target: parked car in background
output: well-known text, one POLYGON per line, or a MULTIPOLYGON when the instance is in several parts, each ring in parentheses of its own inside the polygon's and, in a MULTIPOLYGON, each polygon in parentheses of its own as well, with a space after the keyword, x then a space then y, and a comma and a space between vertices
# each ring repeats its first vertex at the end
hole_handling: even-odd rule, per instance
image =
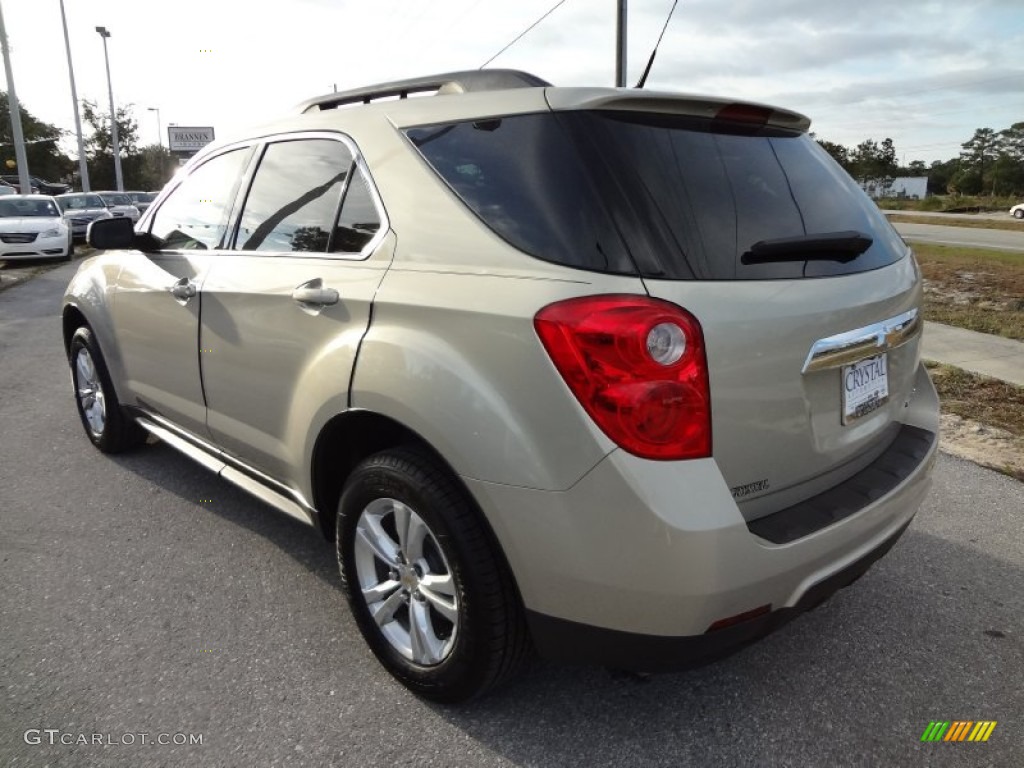
POLYGON ((1012 207, 1009 213, 1018 219, 1024 219, 1024 203, 1012 207))
MULTIPOLYGON (((94 222, 88 241, 102 252, 82 265, 65 293, 61 321, 74 399, 86 437, 98 450, 113 453, 144 445, 148 432, 288 515, 319 528, 335 549, 354 622, 383 667, 419 695, 447 702, 469 699, 514 674, 533 647, 547 658, 649 672, 683 667, 744 645, 854 582, 901 537, 926 495, 938 445, 938 398, 921 359, 923 279, 910 248, 861 189, 809 135, 810 119, 786 109, 695 95, 608 88, 557 88, 530 74, 505 70, 473 70, 314 97, 274 124, 204 148, 180 171, 135 228, 126 218, 94 222)), ((884 597, 902 588, 895 568, 878 575, 878 620, 902 604, 884 597)), ((764 676, 777 671, 763 653, 753 663, 764 676)))
POLYGON ((7 195, 18 194, 17 190, 13 187, 5 183, 0 183, 0 196, 7 195))
POLYGON ((41 195, 6 195, 0 198, 0 260, 27 258, 58 258, 70 260, 73 253, 73 242, 70 228, 53 197, 41 195))
MULTIPOLYGON (((33 175, 29 177, 33 194, 41 194, 54 196, 65 193, 70 191, 70 187, 66 184, 55 182, 49 182, 33 175)), ((20 177, 16 174, 0 175, 0 179, 14 187, 20 192, 20 177)))
POLYGON ((113 217, 125 217, 130 219, 135 224, 141 216, 140 210, 133 203, 129 194, 121 192, 101 191, 96 193, 101 198, 113 217))
POLYGON ((69 193, 55 197, 56 201, 70 225, 74 238, 84 239, 86 235, 88 226, 93 220, 111 218, 112 214, 100 196, 94 193, 69 193))
POLYGON ((133 204, 139 210, 140 214, 145 212, 153 201, 158 193, 137 191, 129 191, 124 194, 129 196, 133 204))

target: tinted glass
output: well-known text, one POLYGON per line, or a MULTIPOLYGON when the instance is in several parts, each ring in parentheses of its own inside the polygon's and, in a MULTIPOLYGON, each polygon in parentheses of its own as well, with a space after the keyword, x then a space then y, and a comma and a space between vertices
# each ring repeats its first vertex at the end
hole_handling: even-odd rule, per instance
POLYGON ((73 196, 63 196, 56 198, 58 203, 63 210, 83 210, 93 208, 105 208, 104 204, 101 198, 96 195, 75 195, 73 196))
POLYGON ((42 217, 49 218, 62 216, 55 204, 49 200, 36 200, 20 198, 5 198, 0 201, 0 217, 6 218, 17 217, 42 217))
POLYGON ((406 134, 427 160, 475 214, 507 242, 538 258, 585 269, 634 275, 635 269, 581 160, 562 125, 550 113, 409 129, 406 134))
POLYGON ((407 133, 427 160, 492 229, 530 254, 569 265, 604 271, 626 271, 627 254, 643 276, 673 279, 763 279, 844 274, 877 268, 898 261, 907 249, 876 206, 808 135, 771 129, 755 130, 693 118, 611 111, 517 116, 498 120, 414 129, 407 133), (742 264, 741 257, 761 241, 855 230, 873 239, 866 252, 848 261, 813 260, 742 264), (608 258, 603 262, 593 257, 595 251, 608 258))
POLYGON ((106 201, 108 205, 131 205, 132 203, 131 199, 126 195, 122 194, 105 194, 101 197, 106 201))
POLYGON ((227 222, 239 177, 249 153, 248 149, 237 149, 215 157, 192 171, 161 205, 152 221, 150 233, 162 242, 162 248, 170 250, 183 249, 211 249, 224 247, 227 222))
POLYGON ((343 142, 321 139, 310 139, 274 143, 268 146, 258 168, 242 214, 235 246, 242 250, 327 253, 338 208, 353 161, 351 153, 343 142))
POLYGON ((564 115, 601 187, 618 196, 612 208, 644 275, 677 279, 766 279, 847 274, 874 269, 897 261, 907 250, 887 220, 845 172, 808 135, 769 129, 752 131, 707 120, 618 112, 591 112, 564 115), (740 259, 758 242, 854 230, 872 238, 872 247, 852 260, 803 260, 743 264, 740 259))
POLYGON ((361 170, 357 168, 354 172, 345 197, 331 246, 332 252, 360 253, 381 227, 380 217, 368 184, 361 170))

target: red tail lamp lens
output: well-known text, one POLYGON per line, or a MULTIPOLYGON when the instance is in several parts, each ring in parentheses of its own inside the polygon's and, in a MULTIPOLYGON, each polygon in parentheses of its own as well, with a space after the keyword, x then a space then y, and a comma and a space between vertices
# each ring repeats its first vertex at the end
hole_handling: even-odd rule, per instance
POLYGON ((644 459, 677 460, 711 456, 710 394, 703 336, 699 322, 689 313, 670 302, 630 295, 609 295, 572 299, 547 306, 535 316, 535 328, 554 365, 591 418, 620 447, 644 459))

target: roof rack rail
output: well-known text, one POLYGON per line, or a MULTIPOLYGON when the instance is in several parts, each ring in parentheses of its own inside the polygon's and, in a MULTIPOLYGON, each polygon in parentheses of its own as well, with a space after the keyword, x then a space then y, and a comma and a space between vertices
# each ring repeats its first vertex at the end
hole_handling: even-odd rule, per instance
POLYGON ((404 99, 413 94, 435 92, 439 95, 480 91, 490 91, 529 87, 547 87, 553 85, 537 76, 518 70, 502 69, 459 71, 361 87, 346 91, 328 94, 303 101, 296 108, 299 113, 328 110, 346 105, 359 103, 368 104, 377 99, 394 98, 404 99))

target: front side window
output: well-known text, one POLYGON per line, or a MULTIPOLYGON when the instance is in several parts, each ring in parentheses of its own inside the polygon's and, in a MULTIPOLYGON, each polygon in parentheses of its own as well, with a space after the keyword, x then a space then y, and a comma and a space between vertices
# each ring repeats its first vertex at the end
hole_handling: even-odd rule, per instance
POLYGON ((150 232, 161 244, 161 248, 167 250, 199 250, 223 248, 231 206, 242 170, 249 155, 249 148, 241 148, 216 156, 192 171, 188 176, 169 196, 160 207, 153 219, 150 232))
POLYGON ((268 145, 256 173, 242 213, 235 247, 240 250, 253 251, 326 253, 331 247, 332 234, 340 202, 353 167, 353 155, 343 142, 326 139, 304 139, 278 142, 268 145))

